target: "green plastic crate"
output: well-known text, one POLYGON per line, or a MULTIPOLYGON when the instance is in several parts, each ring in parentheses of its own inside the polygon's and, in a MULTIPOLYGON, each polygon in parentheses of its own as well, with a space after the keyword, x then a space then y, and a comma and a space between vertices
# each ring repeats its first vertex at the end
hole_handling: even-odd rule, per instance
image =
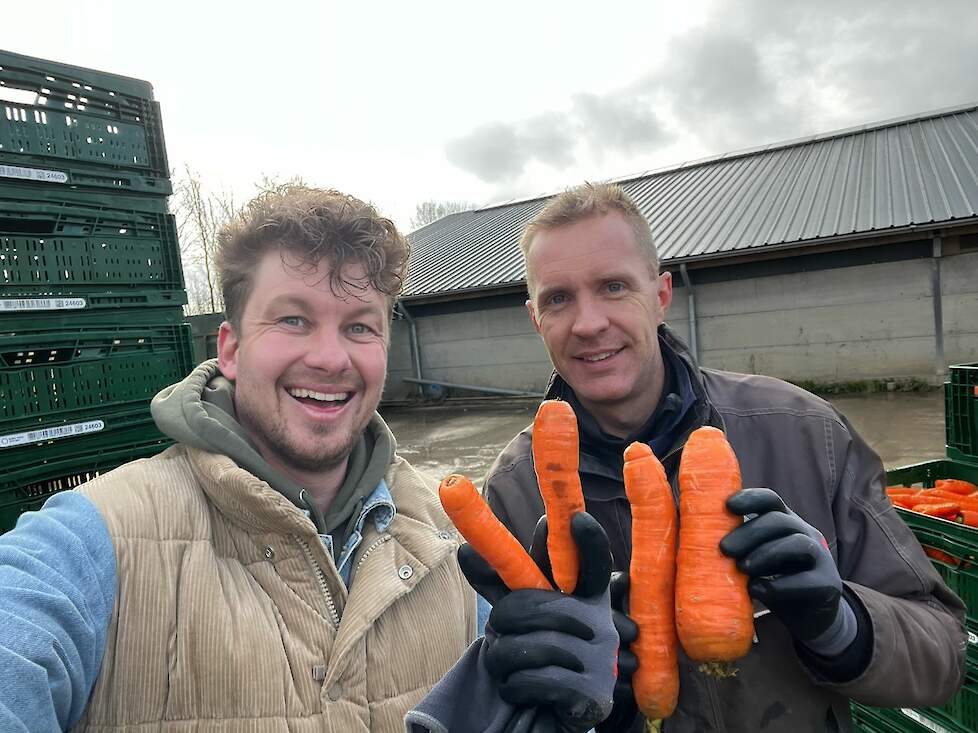
POLYGON ((169 214, 66 202, 54 203, 27 202, 0 197, 0 314, 22 314, 40 310, 109 308, 142 306, 183 305, 186 301, 175 219, 169 214))
POLYGON ((54 187, 140 193, 163 196, 172 192, 159 106, 154 100, 151 85, 142 81, 45 60, 0 51, 0 177, 40 189, 54 187))
POLYGON ((948 703, 939 707, 917 709, 909 708, 872 708, 856 703, 851 706, 855 728, 866 733, 974 733, 978 728, 978 670, 971 669, 968 673, 961 689, 948 703))
POLYGON ((0 335, 0 451, 39 441, 35 437, 66 432, 68 426, 99 419, 103 414, 145 405, 161 389, 182 379, 194 367, 192 333, 189 325, 154 326, 128 325, 81 327, 68 330, 52 329, 0 335))
POLYGON ((978 364, 963 364, 949 366, 949 380, 945 385, 945 416, 947 456, 954 459, 978 464, 978 364))
POLYGON ((0 480, 0 534, 12 528, 22 512, 39 509, 50 496, 61 491, 72 489, 129 461, 153 456, 173 443, 159 435, 158 439, 136 443, 127 442, 116 447, 107 447, 82 456, 75 456, 42 463, 15 471, 7 471, 0 480))
POLYGON ((73 423, 68 425, 82 425, 73 436, 53 436, 48 439, 0 449, 0 476, 16 475, 18 485, 29 483, 36 472, 51 464, 68 462, 76 466, 96 455, 133 445, 160 441, 165 438, 157 428, 151 416, 148 404, 134 405, 127 410, 105 411, 99 416, 83 423, 73 423))
POLYGON ((15 335, 30 335, 48 331, 99 328, 113 328, 121 324, 148 326, 178 325, 184 322, 183 308, 179 305, 160 307, 133 307, 127 298, 122 297, 116 308, 110 308, 104 304, 97 308, 58 308, 48 311, 0 311, 0 338, 15 335))

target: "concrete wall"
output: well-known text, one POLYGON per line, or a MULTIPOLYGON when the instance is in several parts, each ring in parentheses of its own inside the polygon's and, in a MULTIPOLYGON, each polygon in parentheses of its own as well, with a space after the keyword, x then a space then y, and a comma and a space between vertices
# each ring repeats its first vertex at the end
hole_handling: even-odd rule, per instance
MULTIPOLYGON (((936 382, 935 346, 931 259, 914 259, 715 282, 695 286, 699 357, 704 366, 802 380, 833 382, 894 378, 914 378, 936 382)), ((513 303, 454 313, 452 304, 431 307, 417 320, 424 378, 451 382, 541 392, 551 370, 549 358, 522 305, 513 303)), ((949 255, 941 259, 945 354, 945 364, 978 361, 978 253, 949 255)), ((412 373, 409 348, 392 350, 387 399, 403 399, 411 389, 398 378, 412 373)), ((688 341, 687 292, 677 276, 668 324, 688 341)), ((406 323, 396 322, 394 335, 407 341, 406 323)))

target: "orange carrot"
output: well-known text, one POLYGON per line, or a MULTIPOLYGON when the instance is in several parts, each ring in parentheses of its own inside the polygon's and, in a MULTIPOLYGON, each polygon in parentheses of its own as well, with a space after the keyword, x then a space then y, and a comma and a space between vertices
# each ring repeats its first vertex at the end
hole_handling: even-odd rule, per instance
POLYGON ((978 511, 965 509, 963 509, 960 513, 964 524, 971 527, 978 527, 978 511))
POLYGON ((631 682, 636 702, 644 716, 652 721, 666 718, 674 711, 679 694, 678 647, 674 615, 677 519, 672 491, 663 467, 647 444, 634 442, 624 452, 624 481, 632 517, 632 551, 629 572, 629 615, 639 628, 638 638, 630 646, 640 662, 631 682))
POLYGON ((929 516, 933 516, 941 518, 954 517, 960 512, 960 507, 957 503, 949 502, 941 503, 918 503, 914 505, 913 511, 929 516))
POLYGON ((959 504, 962 509, 978 510, 978 495, 975 496, 959 494, 943 489, 934 488, 925 490, 921 495, 931 498, 934 502, 943 501, 950 501, 959 504))
POLYGON ((548 524, 548 550, 554 581, 563 593, 572 593, 577 584, 579 569, 579 559, 576 544, 570 532, 572 515, 585 509, 582 489, 578 472, 579 460, 579 443, 576 417, 570 405, 564 401, 546 400, 540 406, 535 417, 532 441, 532 450, 539 489, 545 505, 548 524))
POLYGON ((935 482, 935 487, 958 494, 969 495, 978 492, 978 485, 959 479, 940 479, 935 482))
POLYGON ((443 508, 463 536, 481 556, 495 569, 505 584, 512 590, 531 588, 553 590, 542 572, 523 547, 497 518, 469 479, 459 474, 452 474, 443 479, 439 487, 439 495, 443 508))
POLYGON ((919 494, 922 489, 918 489, 903 487, 895 487, 891 486, 886 488, 886 492, 888 496, 909 495, 919 494))
POLYGON ((752 605, 747 590, 747 577, 737 569, 735 561, 719 552, 719 542, 727 533, 741 524, 742 518, 726 510, 725 501, 741 488, 739 464, 722 431, 712 427, 702 427, 693 432, 684 448, 679 469, 680 501, 680 524, 676 586, 676 615, 678 636, 685 651, 692 660, 705 663, 702 668, 715 674, 729 673, 728 664, 747 654, 754 639, 752 605))

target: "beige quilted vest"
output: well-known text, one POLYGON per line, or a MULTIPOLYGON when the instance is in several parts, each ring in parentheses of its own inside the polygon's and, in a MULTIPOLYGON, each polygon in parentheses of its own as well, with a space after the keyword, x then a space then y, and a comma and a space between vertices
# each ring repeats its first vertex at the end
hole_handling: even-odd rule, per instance
POLYGON ((92 499, 107 523, 117 555, 118 587, 103 664, 85 714, 76 730, 150 732, 210 732, 403 731, 402 718, 459 657, 475 635, 475 597, 454 561, 458 535, 438 505, 433 484, 398 456, 385 476, 397 508, 396 518, 382 535, 368 519, 355 560, 351 589, 348 593, 310 522, 287 499, 225 457, 178 445, 155 457, 130 463, 77 489, 92 499))

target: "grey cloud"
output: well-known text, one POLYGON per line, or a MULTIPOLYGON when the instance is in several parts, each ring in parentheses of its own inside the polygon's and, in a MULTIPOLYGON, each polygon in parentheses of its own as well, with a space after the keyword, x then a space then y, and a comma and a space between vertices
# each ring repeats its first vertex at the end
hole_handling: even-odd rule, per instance
POLYGON ((744 0, 717 4, 705 23, 670 41, 663 66, 653 69, 636 68, 634 84, 607 94, 581 93, 569 100, 565 111, 551 111, 533 118, 483 126, 448 145, 449 160, 488 182, 507 185, 515 182, 532 161, 560 169, 570 167, 584 147, 594 152, 653 153, 681 132, 697 138, 711 154, 737 150, 846 126, 978 100, 978 4, 973 0, 943 0, 937 4, 913 0, 744 0), (664 116, 675 129, 664 126, 664 116))
POLYGON ((671 137, 653 111, 651 99, 622 92, 608 95, 580 94, 573 99, 573 109, 582 135, 598 152, 608 149, 629 153, 639 150, 645 151, 657 148, 668 141, 671 137))
POLYGON ((474 174, 486 182, 499 182, 520 176, 527 162, 522 147, 520 138, 514 126, 498 122, 479 127, 467 135, 450 142, 446 150, 447 157, 455 165, 474 174))

